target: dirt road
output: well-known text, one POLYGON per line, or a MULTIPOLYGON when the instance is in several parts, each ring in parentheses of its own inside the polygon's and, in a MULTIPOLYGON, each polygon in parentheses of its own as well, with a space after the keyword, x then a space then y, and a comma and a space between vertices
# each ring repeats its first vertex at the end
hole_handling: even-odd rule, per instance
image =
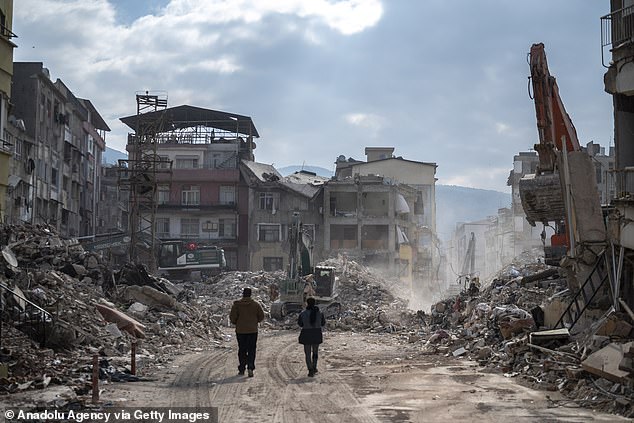
POLYGON ((122 406, 218 406, 220 422, 442 422, 455 421, 506 422, 547 422, 630 421, 616 416, 597 413, 579 407, 555 393, 529 389, 500 374, 493 374, 469 360, 423 355, 405 341, 386 334, 327 333, 325 342, 320 350, 320 373, 314 378, 307 377, 301 346, 297 342, 297 333, 286 331, 260 331, 255 377, 238 376, 235 340, 229 348, 220 348, 180 357, 167 368, 157 373, 156 381, 107 385, 101 400, 114 402, 122 406))

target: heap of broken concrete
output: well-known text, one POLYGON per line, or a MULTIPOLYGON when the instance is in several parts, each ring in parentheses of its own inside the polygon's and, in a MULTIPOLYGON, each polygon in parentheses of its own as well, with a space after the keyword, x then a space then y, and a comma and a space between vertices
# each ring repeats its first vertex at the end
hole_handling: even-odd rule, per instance
MULTIPOLYGON (((0 298, 2 302, 2 329, 0 333, 0 395, 17 394, 47 387, 59 387, 50 397, 57 408, 74 407, 88 400, 92 386, 91 376, 93 355, 99 357, 101 383, 138 380, 153 367, 161 367, 178 354, 215 347, 224 348, 230 337, 223 335, 221 327, 229 327, 228 314, 233 301, 239 298, 243 288, 248 285, 267 311, 286 275, 282 272, 226 272, 204 283, 187 282, 176 285, 167 280, 149 275, 144 266, 128 264, 115 271, 99 255, 85 251, 76 240, 62 238, 50 227, 40 225, 0 226, 0 298), (136 374, 132 374, 131 350, 134 346, 136 374)), ((346 272, 338 276, 337 300, 342 304, 341 312, 329 319, 329 329, 378 332, 408 332, 418 317, 406 309, 407 302, 391 294, 398 283, 377 275, 350 260, 346 265, 346 272)), ((294 315, 282 321, 267 319, 264 326, 274 329, 297 329, 294 315)), ((324 263, 343 269, 341 258, 324 263)))
POLYGON ((192 292, 147 274, 143 267, 128 265, 114 272, 96 255, 85 251, 75 240, 60 238, 53 229, 43 226, 21 225, 0 227, 0 244, 2 251, 0 262, 0 300, 2 304, 2 325, 0 335, 0 394, 14 394, 55 385, 61 388, 53 395, 56 407, 74 406, 85 401, 92 387, 91 377, 93 355, 99 356, 101 382, 138 380, 138 376, 132 374, 131 349, 135 348, 135 369, 162 365, 180 352, 203 349, 223 344, 223 336, 212 313, 192 292))
POLYGON ((432 306, 423 350, 428 353, 440 353, 456 357, 467 356, 478 361, 483 365, 494 368, 535 388, 561 392, 572 402, 599 410, 627 416, 634 415, 634 399, 632 359, 633 355, 632 326, 634 315, 609 309, 606 314, 604 305, 586 311, 583 319, 575 325, 573 335, 565 324, 557 324, 569 301, 570 291, 558 268, 544 265, 534 252, 524 254, 502 270, 482 289, 466 290, 432 306))

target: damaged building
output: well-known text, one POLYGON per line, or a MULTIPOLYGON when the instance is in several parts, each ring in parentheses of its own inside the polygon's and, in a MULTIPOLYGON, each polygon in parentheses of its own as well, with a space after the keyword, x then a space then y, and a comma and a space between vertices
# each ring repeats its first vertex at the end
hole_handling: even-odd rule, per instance
POLYGON ((52 82, 48 69, 40 62, 15 62, 13 66, 11 101, 13 105, 8 134, 11 136, 15 174, 12 183, 10 221, 17 223, 26 222, 36 224, 41 223, 53 226, 63 235, 73 237, 94 235, 97 221, 97 206, 100 182, 102 153, 105 149, 105 135, 109 128, 90 100, 78 98, 60 79, 52 82))
POLYGON ((363 162, 341 156, 336 160, 336 176, 326 184, 324 194, 324 220, 326 248, 333 252, 345 252, 354 256, 364 257, 364 262, 373 265, 379 265, 396 272, 409 281, 415 280, 420 283, 438 278, 439 257, 437 252, 438 242, 435 225, 435 178, 436 164, 408 160, 393 156, 394 147, 367 147, 365 151, 367 160, 363 162))
POLYGON ((312 252, 313 264, 323 259, 323 219, 321 214, 323 197, 322 187, 327 178, 320 177, 311 172, 300 171, 283 178, 273 166, 249 161, 243 159, 241 166, 243 176, 249 186, 249 267, 251 271, 273 271, 286 269, 289 265, 289 252, 291 248, 289 244, 288 231, 296 213, 302 225, 302 229, 311 241, 311 245, 306 246, 312 252))
MULTIPOLYGON (((150 176, 150 190, 156 190, 153 203, 141 211, 143 221, 139 226, 146 231, 148 222, 153 222, 154 236, 164 241, 179 241, 223 248, 228 269, 247 269, 248 263, 248 187, 240 178, 239 164, 241 160, 253 160, 254 141, 259 135, 250 117, 191 106, 185 105, 120 118, 134 132, 129 135, 127 149, 130 154, 129 167, 137 166, 144 159, 138 155, 137 145, 145 142, 139 134, 152 125, 152 139, 147 141, 154 159, 150 176)), ((137 198, 137 207, 141 201, 137 198)))

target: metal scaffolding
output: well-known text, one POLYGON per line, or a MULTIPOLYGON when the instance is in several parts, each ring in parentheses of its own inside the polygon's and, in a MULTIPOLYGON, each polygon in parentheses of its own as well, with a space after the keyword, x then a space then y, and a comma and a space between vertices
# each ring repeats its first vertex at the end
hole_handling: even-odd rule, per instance
POLYGON ((159 133, 165 130, 165 111, 167 107, 167 93, 151 93, 147 92, 136 94, 137 112, 135 134, 128 134, 128 143, 129 159, 119 161, 121 169, 119 173, 118 184, 120 190, 129 192, 130 209, 129 222, 129 233, 130 237, 129 252, 129 262, 146 264, 151 272, 156 272, 157 241, 155 221, 156 217, 158 184, 169 185, 171 181, 172 167, 171 160, 161 158, 157 153, 157 137, 159 133))

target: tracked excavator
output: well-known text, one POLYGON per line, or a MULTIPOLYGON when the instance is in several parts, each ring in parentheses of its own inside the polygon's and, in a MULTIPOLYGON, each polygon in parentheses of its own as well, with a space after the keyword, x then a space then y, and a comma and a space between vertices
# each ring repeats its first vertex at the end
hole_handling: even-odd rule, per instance
POLYGON ((555 230, 550 239, 550 245, 544 242, 545 262, 552 265, 559 265, 562 258, 566 256, 574 258, 584 253, 585 247, 598 244, 602 246, 606 237, 597 185, 595 168, 589 155, 581 149, 575 128, 563 105, 556 80, 549 72, 543 43, 532 45, 529 55, 530 76, 536 113, 539 143, 534 145, 539 157, 539 163, 535 174, 523 177, 519 183, 519 191, 522 205, 529 223, 534 226, 538 221, 545 226, 541 236, 545 242, 545 229, 548 225, 555 230))
POLYGON ((299 312, 304 307, 306 298, 313 297, 326 317, 338 313, 341 307, 337 301, 337 280, 335 274, 335 267, 329 266, 313 266, 313 240, 303 228, 299 213, 295 211, 289 230, 289 261, 286 279, 282 283, 279 290, 279 298, 271 304, 270 315, 274 318, 280 320, 290 313, 299 312))

